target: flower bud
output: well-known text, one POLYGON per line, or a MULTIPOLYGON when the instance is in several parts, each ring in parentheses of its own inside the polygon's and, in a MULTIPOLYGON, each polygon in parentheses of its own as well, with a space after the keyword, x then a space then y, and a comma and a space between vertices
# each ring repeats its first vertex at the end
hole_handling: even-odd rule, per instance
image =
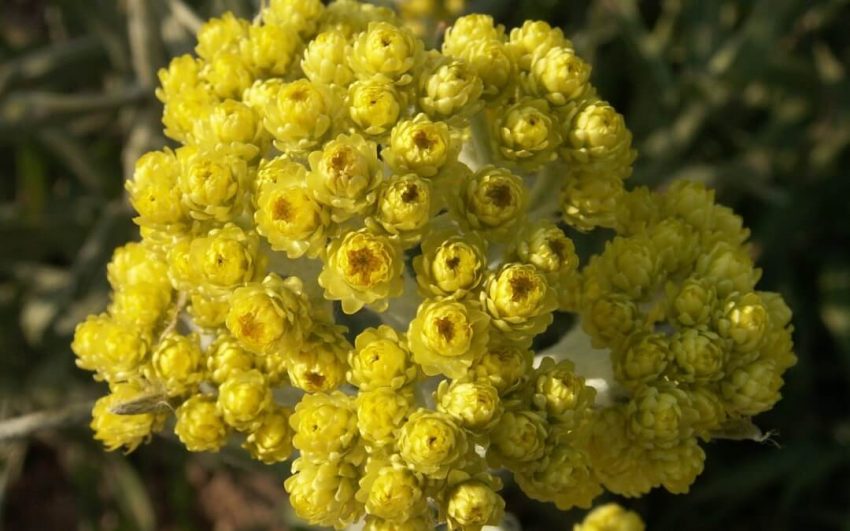
POLYGON ((504 512, 505 501, 495 491, 492 487, 481 481, 472 480, 455 485, 448 494, 446 510, 446 516, 449 529, 479 529, 486 525, 497 525, 501 522, 504 512))
POLYGON ((418 373, 416 366, 411 363, 410 356, 402 336, 392 328, 386 325, 382 325, 377 328, 369 328, 360 333, 355 340, 355 347, 349 352, 348 361, 350 369, 347 375, 349 382, 364 391, 381 387, 389 387, 393 389, 398 389, 414 381, 418 373))
POLYGON ((192 391, 201 381, 204 375, 204 369, 198 334, 186 336, 175 333, 171 333, 160 340, 152 357, 153 376, 164 385, 166 393, 170 396, 178 396, 192 391))
POLYGON ((376 198, 376 190, 382 179, 382 171, 377 156, 377 149, 375 144, 358 135, 342 135, 325 144, 322 150, 311 153, 309 159, 311 170, 307 178, 307 184, 316 201, 332 209, 332 219, 336 222, 342 222, 373 204, 376 198))
POLYGON ((388 79, 378 76, 358 81, 349 86, 348 91, 349 117, 366 134, 376 136, 383 136, 395 126, 401 114, 404 101, 402 96, 388 79))
POLYGON ((288 459, 292 452, 292 441, 293 433, 289 426, 289 419, 292 414, 292 409, 272 405, 259 417, 259 421, 249 432, 243 446, 251 455, 255 459, 267 464, 277 463, 288 459))
POLYGON ((118 405, 138 398, 145 395, 145 390, 135 383, 128 382, 111 385, 111 393, 98 399, 93 408, 90 426, 96 439, 102 442, 108 451, 113 451, 119 448, 124 447, 128 453, 136 449, 140 444, 149 440, 153 432, 160 430, 164 421, 164 416, 154 413, 147 413, 127 415, 120 415, 112 412, 112 408, 118 405))
POLYGON ((272 404, 272 395, 266 379, 258 370, 254 369, 231 374, 219 387, 218 406, 226 423, 239 431, 250 431, 260 424, 263 413, 269 410, 272 404))
POLYGON ((438 387, 436 397, 438 410, 448 414, 462 427, 476 433, 482 433, 490 430, 498 422, 502 412, 502 406, 497 389, 488 382, 482 381, 467 382, 455 380, 450 383, 444 379, 438 387))
POLYGON ((194 395, 182 403, 176 412, 177 419, 174 430, 181 442, 186 446, 187 450, 196 452, 207 451, 218 451, 225 442, 228 430, 216 406, 215 399, 201 395, 194 395))
POLYGON ((306 394, 296 406, 294 413, 288 421, 294 432, 293 445, 302 452, 302 456, 316 462, 333 462, 345 458, 353 464, 358 464, 362 459, 362 455, 358 449, 359 438, 356 409, 354 398, 343 394, 339 390, 329 394, 325 393, 306 394))
POLYGON ((433 122, 424 114, 419 114, 414 119, 399 122, 392 130, 390 137, 389 146, 384 148, 382 152, 382 158, 396 173, 403 174, 412 172, 424 177, 434 177, 447 163, 456 159, 459 147, 447 124, 443 122, 433 122))
POLYGON ((467 454, 468 446, 465 434, 449 416, 443 413, 435 412, 419 409, 411 415, 400 431, 397 444, 401 456, 408 465, 415 471, 436 478, 444 478, 450 469, 457 464, 467 454))
POLYGON ((350 52, 350 44, 344 35, 338 31, 333 30, 320 33, 306 46, 301 63, 301 68, 305 76, 313 82, 331 85, 347 86, 354 79, 354 74, 347 63, 347 57, 350 52))

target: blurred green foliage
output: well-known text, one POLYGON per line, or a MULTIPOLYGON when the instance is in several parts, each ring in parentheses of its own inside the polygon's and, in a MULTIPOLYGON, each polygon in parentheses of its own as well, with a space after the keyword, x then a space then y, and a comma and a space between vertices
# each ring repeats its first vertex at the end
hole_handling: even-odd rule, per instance
MULTIPOLYGON (((799 364, 788 373, 783 399, 773 411, 757 418, 759 426, 776 432, 770 443, 718 441, 707 446, 707 470, 687 496, 660 493, 622 502, 644 515, 651 529, 850 529, 850 71, 850 0, 660 0, 482 0, 470 2, 469 10, 489 12, 509 28, 533 17, 561 27, 593 66, 594 85, 626 116, 640 153, 632 182, 656 187, 678 178, 697 179, 715 186, 720 200, 742 214, 752 230, 765 289, 781 292, 792 307, 799 364)), ((163 144, 154 87, 156 69, 172 56, 192 49, 193 10, 202 19, 230 9, 248 17, 258 6, 249 0, 0 0, 0 351, 0 418, 97 397, 98 389, 74 364, 68 345, 74 325, 84 314, 101 309, 107 300, 104 267, 114 246, 134 236, 131 214, 122 197, 122 181, 138 154, 163 144)), ((294 525, 283 503, 282 471, 247 464, 229 456, 190 456, 166 439, 158 439, 129 458, 102 453, 83 424, 0 445, 0 525, 13 529, 115 529, 287 528, 294 525)), ((504 495, 524 529, 560 529, 579 516, 529 501, 510 486, 504 495)))

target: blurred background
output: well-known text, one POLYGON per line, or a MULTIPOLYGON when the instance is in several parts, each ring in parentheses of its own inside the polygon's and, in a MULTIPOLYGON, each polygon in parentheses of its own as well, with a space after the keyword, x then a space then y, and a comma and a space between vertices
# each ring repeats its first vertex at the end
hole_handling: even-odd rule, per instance
MULTIPOLYGON (((770 443, 719 441, 708 444, 706 470, 687 496, 657 491, 639 500, 617 500, 642 514, 650 529, 850 529, 850 32, 850 0, 655 1, 617 0, 484 0, 469 2, 465 10, 490 13, 509 29, 532 17, 561 27, 593 67, 593 83, 626 116, 640 154, 631 183, 659 186, 675 178, 697 179, 716 187, 720 201, 734 208, 752 230, 758 263, 765 271, 759 288, 782 293, 793 310, 799 364, 787 373, 782 402, 755 421, 765 430, 775 430, 770 443)), ((281 483, 286 469, 253 464, 232 455, 191 455, 169 438, 157 438, 129 456, 103 452, 88 430, 87 402, 104 392, 76 367, 68 344, 76 321, 106 305, 105 265, 114 246, 137 236, 123 194, 123 179, 140 153, 164 145, 159 118, 161 109, 153 94, 157 71, 170 56, 191 51, 197 21, 230 10, 250 18, 260 0, 0 0, 0 420, 0 527, 10 530, 43 529, 299 529, 288 509, 281 483), (44 428, 24 438, 3 439, 29 426, 8 419, 43 411, 25 421, 44 428)), ((559 513, 554 507, 530 501, 510 485, 503 495, 524 530, 568 529, 584 512, 559 513)))

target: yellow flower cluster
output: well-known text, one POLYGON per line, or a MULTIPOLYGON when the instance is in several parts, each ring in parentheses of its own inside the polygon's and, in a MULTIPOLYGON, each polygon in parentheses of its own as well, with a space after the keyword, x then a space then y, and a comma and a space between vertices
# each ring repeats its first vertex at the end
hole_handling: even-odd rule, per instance
MULTIPOLYGON (((299 452, 284 485, 296 514, 313 524, 341 528, 363 519, 366 529, 478 529, 499 523, 505 508, 497 469, 506 468, 529 496, 564 508, 588 507, 602 490, 637 496, 656 486, 683 493, 704 467, 700 443, 768 409, 778 400, 783 372, 794 363, 789 311, 777 294, 759 292, 740 221, 703 187, 679 182, 663 193, 623 187, 636 155, 622 117, 591 87, 590 68, 559 29, 534 21, 507 32, 486 15, 463 16, 446 32, 441 51, 430 49, 389 10, 349 0, 271 0, 252 23, 228 13, 202 25, 195 55, 176 57, 160 75, 164 131, 182 147, 151 152, 140 158, 127 188, 143 240, 117 249, 107 269, 113 293, 109 309, 78 324, 72 347, 79 366, 110 386, 93 411, 92 428, 108 449, 132 450, 163 428, 173 411, 173 430, 189 451, 217 451, 233 436, 255 459, 272 464, 299 452), (608 352, 563 348, 540 352, 538 336, 552 324, 555 312, 577 313, 593 347, 610 351, 610 378, 586 372, 588 358, 605 361, 608 352), (569 231, 614 228, 617 236, 582 268, 569 231), (370 314, 376 327, 349 329, 354 313, 370 314)), ((583 524, 582 529, 640 526, 613 509, 583 524)))

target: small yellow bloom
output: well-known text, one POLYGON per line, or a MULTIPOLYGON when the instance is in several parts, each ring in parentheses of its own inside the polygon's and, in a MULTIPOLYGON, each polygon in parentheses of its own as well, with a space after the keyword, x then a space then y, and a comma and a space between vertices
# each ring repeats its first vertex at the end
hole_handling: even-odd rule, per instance
POLYGON ((95 438, 103 443, 107 450, 112 451, 124 447, 128 453, 136 449, 140 444, 149 440, 153 432, 160 430, 164 421, 164 416, 154 413, 146 413, 131 415, 120 415, 112 413, 111 409, 115 406, 135 399, 146 394, 145 390, 137 384, 128 382, 116 384, 111 387, 111 393, 104 396, 97 400, 92 411, 92 420, 90 426, 94 433, 95 438))
POLYGON ((294 446, 301 451, 302 457, 318 463, 338 461, 344 459, 356 465, 362 460, 355 402, 353 397, 348 396, 339 391, 335 391, 329 394, 325 393, 306 394, 299 402, 289 420, 289 424, 295 432, 293 439, 294 446))
POLYGON ((348 89, 348 109, 351 120, 367 135, 382 137, 395 126, 401 114, 405 102, 403 96, 396 89, 393 83, 388 79, 381 76, 376 76, 352 83, 348 89))
POLYGON ((490 446, 487 452, 487 462, 494 467, 504 466, 516 472, 528 463, 540 459, 545 452, 546 448, 545 444, 548 432, 544 416, 534 411, 505 411, 499 422, 490 434, 490 446))
POLYGON ((359 474, 354 465, 342 462, 312 462, 302 457, 293 462, 291 476, 285 480, 284 486, 289 495, 289 502, 297 515, 311 524, 332 527, 341 529, 356 521, 362 516, 363 506, 354 498, 358 490, 357 485, 359 474))
POLYGON ((557 158, 556 150, 561 142, 561 137, 546 100, 527 98, 519 101, 501 112, 492 122, 492 137, 495 149, 502 159, 528 170, 535 170, 557 158))
POLYGON ((220 229, 213 229, 204 237, 193 239, 190 245, 189 258, 198 276, 200 290, 210 295, 219 296, 228 294, 235 288, 262 276, 265 268, 265 256, 259 253, 259 237, 254 233, 245 231, 235 224, 228 224, 220 229))
POLYGON ((362 212, 376 201, 376 190, 383 177, 382 170, 377 157, 377 145, 358 135, 340 135, 336 139, 326 143, 321 151, 315 151, 308 156, 311 170, 307 177, 307 185, 315 200, 332 209, 332 217, 335 222, 342 222, 354 215, 362 212))
POLYGON ((248 434, 243 446, 255 459, 267 464, 277 463, 288 459, 292 452, 292 441, 293 433, 289 425, 289 419, 292 413, 291 409, 274 405, 269 408, 260 418, 259 423, 252 428, 248 434))
POLYGON ((418 375, 418 369, 412 362, 404 336, 385 324, 375 328, 368 328, 359 334, 355 340, 355 348, 349 352, 348 361, 350 369, 346 377, 350 383, 365 391, 382 387, 389 387, 393 389, 399 389, 415 380, 418 375))
POLYGON ((438 60, 420 80, 420 92, 419 103, 423 110, 435 119, 447 119, 470 116, 480 109, 481 105, 480 98, 483 91, 483 82, 464 60, 438 60))
POLYGON ((462 298, 480 285, 483 280, 487 265, 485 240, 478 234, 473 232, 462 236, 458 235, 451 229, 439 229, 428 232, 422 241, 422 253, 414 258, 413 263, 420 292, 424 296, 462 298))
POLYGON ((325 291, 325 298, 332 300, 340 300, 344 312, 350 314, 360 310, 365 304, 376 311, 384 311, 389 305, 387 298, 400 295, 403 290, 402 272, 404 265, 400 250, 397 245, 384 236, 373 234, 364 229, 359 231, 349 232, 342 237, 332 241, 328 247, 326 260, 318 281, 325 291))
POLYGON ((505 340, 499 335, 491 334, 491 339, 485 350, 484 354, 469 368, 468 375, 472 379, 488 382, 495 387, 502 396, 513 390, 524 381, 524 377, 531 369, 533 353, 529 350, 524 349, 505 340))
POLYGON ((467 175, 461 185, 460 191, 454 201, 454 213, 460 223, 471 230, 480 230, 488 237, 496 239, 507 239, 525 215, 527 204, 527 190, 521 178, 507 170, 486 165, 478 171, 467 175))
POLYGON ((360 391, 356 398, 358 428, 362 437, 370 444, 379 447, 386 447, 394 444, 396 433, 407 417, 413 410, 413 396, 410 389, 395 390, 390 387, 378 387, 368 391, 360 391))
POLYGON ((450 530, 480 529, 486 525, 497 525, 501 522, 504 512, 505 501, 495 491, 491 486, 481 481, 473 480, 463 482, 453 487, 448 494, 448 499, 446 509, 446 519, 450 530))
POLYGON ((450 162, 456 160, 459 150, 459 146, 448 125, 444 122, 433 122, 424 114, 419 114, 414 119, 399 122, 391 131, 389 146, 383 147, 382 158, 392 169, 401 174, 412 172, 424 177, 434 177, 450 162))
POLYGON ((206 363, 210 379, 217 384, 221 384, 228 380, 231 376, 241 372, 248 371, 254 368, 254 355, 242 348, 236 339, 225 332, 219 335, 207 349, 207 356, 206 363))
POLYGON ((543 274, 533 266, 527 264, 507 263, 495 272, 491 273, 485 282, 480 298, 482 306, 490 316, 495 327, 510 335, 510 339, 520 340, 531 337, 543 331, 553 321, 552 312, 557 306, 557 301, 543 274))
POLYGON ((615 503, 608 503, 597 507, 588 513, 584 520, 579 524, 574 525, 573 531, 645 531, 645 525, 638 514, 627 510, 615 503))
POLYGON ((286 364, 290 382, 293 386, 312 393, 317 392, 329 392, 344 384, 347 366, 345 359, 351 347, 343 334, 345 327, 318 322, 314 326, 310 336, 303 344, 301 348, 287 353, 286 364))
POLYGON ((384 232, 393 237, 397 238, 406 248, 416 244, 430 221, 432 216, 436 210, 437 203, 430 181, 415 174, 409 174, 401 176, 394 176, 382 183, 377 192, 377 197, 374 214, 365 220, 366 225, 374 230, 384 232))
POLYGON ((419 307, 416 317, 409 325, 408 336, 414 359, 422 368, 423 372, 428 375, 444 374, 451 378, 458 378, 464 375, 473 362, 483 354, 489 335, 489 320, 486 314, 481 311, 475 302, 467 301, 455 301, 450 300, 426 300, 419 307))
POLYGON ((301 61, 301 68, 307 78, 316 83, 321 83, 329 85, 348 86, 355 75, 347 63, 347 58, 351 51, 350 44, 343 33, 335 30, 321 32, 309 43, 304 51, 301 61))
POLYGON ((303 286, 300 280, 293 276, 282 279, 273 273, 266 276, 261 283, 253 283, 235 290, 231 298, 231 304, 226 321, 228 331, 248 350, 261 355, 280 348, 287 349, 297 348, 303 340, 307 330, 312 326, 309 303, 303 291, 303 286))
POLYGON ((257 231, 267 239, 273 250, 285 252, 289 258, 294 259, 302 256, 315 257, 323 250, 331 224, 330 217, 330 210, 316 201, 313 197, 305 181, 307 173, 305 169, 297 163, 286 161, 278 164, 275 159, 259 169, 258 179, 262 179, 256 199, 257 207, 254 213, 257 231))
POLYGON ((365 510, 367 514, 395 524, 402 524, 422 513, 426 508, 427 499, 423 490, 424 485, 419 477, 401 464, 387 461, 377 461, 368 465, 366 474, 360 481, 360 488, 357 494, 358 500, 365 505, 365 510))
POLYGON ((458 464, 468 452, 468 444, 465 434, 447 414, 420 409, 411 415, 401 430, 397 444, 401 457, 415 471, 437 479, 444 478, 452 467, 458 464))
POLYGON ((215 399, 201 395, 194 395, 182 403, 176 412, 177 419, 174 430, 177 436, 189 451, 197 452, 210 451, 215 452, 219 450, 225 442, 228 430, 217 408, 215 399))
POLYGON ((401 85, 408 84, 413 78, 410 72, 422 62, 423 44, 420 40, 405 29, 386 22, 374 22, 369 24, 368 29, 353 40, 349 64, 357 76, 361 78, 367 78, 377 74, 383 75, 401 85))
POLYGON ((500 419, 502 412, 502 404, 497 389, 488 382, 482 380, 467 382, 456 380, 451 382, 444 380, 439 383, 436 395, 437 406, 438 410, 448 414, 464 428, 476 433, 484 433, 493 428, 500 419))
POLYGON ((193 391, 202 380, 205 373, 198 334, 193 334, 186 336, 175 333, 171 333, 160 340, 152 357, 153 376, 165 387, 166 393, 170 396, 182 395, 193 391))
POLYGON ((537 55, 532 59, 530 75, 524 78, 527 90, 535 95, 546 98, 553 105, 562 106, 583 96, 589 89, 589 81, 591 69, 590 65, 577 56, 574 50, 568 46, 559 46, 548 49, 545 53, 537 55))
POLYGON ((270 101, 263 111, 264 126, 273 137, 275 146, 282 151, 302 152, 311 148, 324 139, 330 130, 339 106, 331 87, 304 79, 300 79, 292 82, 269 86, 270 101))
POLYGON ((245 161, 219 146, 210 150, 189 146, 185 146, 177 150, 177 158, 181 168, 178 180, 178 185, 182 193, 182 201, 192 218, 203 221, 210 220, 225 222, 234 218, 240 213, 244 205, 242 201, 248 177, 248 170, 245 161))
POLYGON ((262 421, 262 415, 272 407, 272 395, 265 376, 256 369, 232 373, 219 387, 218 406, 226 423, 239 431, 249 431, 255 429, 262 421))

